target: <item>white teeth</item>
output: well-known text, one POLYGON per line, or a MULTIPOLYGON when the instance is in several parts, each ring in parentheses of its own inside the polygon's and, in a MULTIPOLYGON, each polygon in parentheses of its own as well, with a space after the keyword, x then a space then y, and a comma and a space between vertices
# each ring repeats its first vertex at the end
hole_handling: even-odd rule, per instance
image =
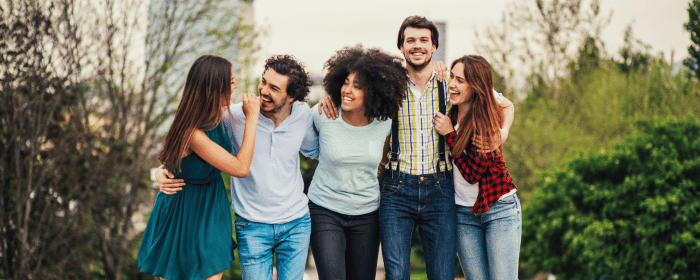
POLYGON ((348 101, 348 102, 352 101, 352 99, 347 97, 343 98, 343 101, 348 101))
POLYGON ((263 97, 261 97, 261 100, 268 102, 272 101, 271 100, 271 99, 263 97))
POLYGON ((452 94, 458 94, 458 92, 456 91, 450 90, 449 92, 452 94))

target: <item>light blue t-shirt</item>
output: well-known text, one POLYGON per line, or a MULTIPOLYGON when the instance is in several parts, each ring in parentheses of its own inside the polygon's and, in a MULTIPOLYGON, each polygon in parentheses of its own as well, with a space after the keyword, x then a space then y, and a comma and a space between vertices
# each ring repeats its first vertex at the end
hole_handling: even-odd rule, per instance
POLYGON ((329 210, 346 215, 360 215, 369 213, 378 209, 380 197, 379 183, 377 179, 378 166, 381 160, 384 143, 391 130, 391 120, 379 121, 375 118, 372 123, 359 127, 348 124, 343 119, 339 108, 339 117, 334 120, 330 119, 324 114, 319 114, 315 106, 312 110, 314 123, 319 133, 319 162, 309 189, 308 198, 314 203, 329 210))
MULTIPOLYGON (((316 158, 318 154, 318 140, 312 125, 312 116, 309 106, 304 102, 294 102, 289 116, 276 128, 271 120, 260 114, 257 127, 254 153, 248 177, 244 178, 231 177, 232 210, 238 215, 250 221, 269 224, 276 224, 285 223, 302 217, 308 213, 308 198, 303 192, 304 184, 300 168, 299 152, 310 158, 316 158)), ((227 115, 224 120, 227 132, 233 144, 233 155, 237 154, 240 149, 244 135, 245 121, 241 103, 230 105, 233 121, 227 115)))

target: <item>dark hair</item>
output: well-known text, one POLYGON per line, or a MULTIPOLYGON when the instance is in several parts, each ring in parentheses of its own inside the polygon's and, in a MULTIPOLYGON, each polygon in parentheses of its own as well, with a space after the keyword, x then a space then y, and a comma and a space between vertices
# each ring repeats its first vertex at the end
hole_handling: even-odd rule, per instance
MULTIPOLYGON (((456 135, 454 147, 452 151, 453 155, 460 155, 471 141, 472 137, 475 133, 493 141, 500 143, 501 139, 500 128, 503 117, 503 113, 493 95, 493 85, 492 70, 487 60, 481 56, 475 55, 466 55, 454 61, 453 61, 450 68, 453 69, 457 63, 463 63, 464 67, 464 75, 466 82, 472 93, 470 110, 466 115, 459 123, 459 130, 456 135)), ((452 123, 456 123, 458 114, 459 106, 452 106, 449 113, 452 123)), ((499 153, 498 149, 493 153, 499 153)))
POLYGON ((435 24, 425 18, 421 16, 416 15, 407 17, 403 22, 399 30, 397 44, 397 48, 401 48, 405 38, 404 32, 407 27, 410 27, 420 29, 429 29, 431 32, 431 39, 432 43, 435 47, 437 49, 439 45, 439 33, 435 24))
POLYGON ((223 113, 221 108, 230 102, 232 64, 227 60, 221 57, 210 55, 205 55, 198 58, 191 67, 188 74, 180 102, 173 121, 164 142, 163 148, 158 158, 170 171, 180 171, 182 156, 185 150, 189 147, 190 139, 195 129, 210 130, 220 123, 223 118, 223 113))
POLYGON ((313 83, 308 74, 305 70, 303 65, 295 59, 295 57, 291 55, 274 55, 266 60, 263 75, 267 70, 271 68, 275 70, 275 72, 288 77, 288 82, 286 90, 288 96, 292 97, 296 101, 304 101, 308 94, 313 83))
POLYGON ((349 73, 355 73, 364 91, 364 101, 365 115, 369 118, 377 118, 382 121, 392 117, 398 110, 405 96, 408 79, 407 71, 402 65, 403 59, 383 52, 377 48, 364 49, 361 44, 354 47, 346 47, 336 52, 323 66, 328 72, 323 80, 324 89, 331 97, 334 104, 341 104, 341 89, 349 73))

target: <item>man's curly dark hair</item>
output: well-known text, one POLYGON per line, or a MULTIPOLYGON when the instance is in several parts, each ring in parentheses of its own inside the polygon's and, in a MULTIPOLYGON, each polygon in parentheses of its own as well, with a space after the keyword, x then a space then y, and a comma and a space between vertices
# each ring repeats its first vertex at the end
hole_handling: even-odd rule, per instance
POLYGON ((323 65, 328 72, 323 80, 324 89, 330 96, 334 104, 338 105, 342 103, 341 89, 349 73, 356 73, 356 77, 361 85, 364 92, 364 101, 365 115, 369 118, 377 118, 382 121, 391 118, 398 111, 402 101, 405 97, 408 79, 407 70, 402 66, 403 59, 383 52, 377 48, 363 48, 361 44, 354 47, 346 47, 338 51, 323 65))
POLYGON ((278 73, 288 77, 288 83, 286 91, 288 96, 293 97, 295 101, 305 101, 308 94, 313 83, 309 76, 308 72, 306 72, 303 65, 295 59, 295 57, 291 55, 274 55, 266 60, 265 63, 263 74, 270 68, 274 69, 278 73))

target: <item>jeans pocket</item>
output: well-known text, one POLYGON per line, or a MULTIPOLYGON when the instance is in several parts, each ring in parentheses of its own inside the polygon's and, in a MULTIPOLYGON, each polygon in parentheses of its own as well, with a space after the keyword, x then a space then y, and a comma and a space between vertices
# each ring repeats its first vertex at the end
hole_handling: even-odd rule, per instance
POLYGON ((513 204, 516 202, 516 194, 512 194, 507 197, 502 197, 498 199, 497 203, 502 204, 508 205, 513 204))
POLYGON ((444 180, 436 180, 436 186, 440 192, 442 196, 452 199, 456 198, 455 197, 455 192, 454 185, 452 181, 444 180))
POLYGON ((244 230, 250 226, 250 222, 238 216, 236 216, 234 223, 236 231, 238 232, 239 231, 244 230))
POLYGON ((391 195, 396 193, 400 188, 401 181, 400 180, 390 179, 388 178, 383 181, 381 189, 381 196, 391 195))

